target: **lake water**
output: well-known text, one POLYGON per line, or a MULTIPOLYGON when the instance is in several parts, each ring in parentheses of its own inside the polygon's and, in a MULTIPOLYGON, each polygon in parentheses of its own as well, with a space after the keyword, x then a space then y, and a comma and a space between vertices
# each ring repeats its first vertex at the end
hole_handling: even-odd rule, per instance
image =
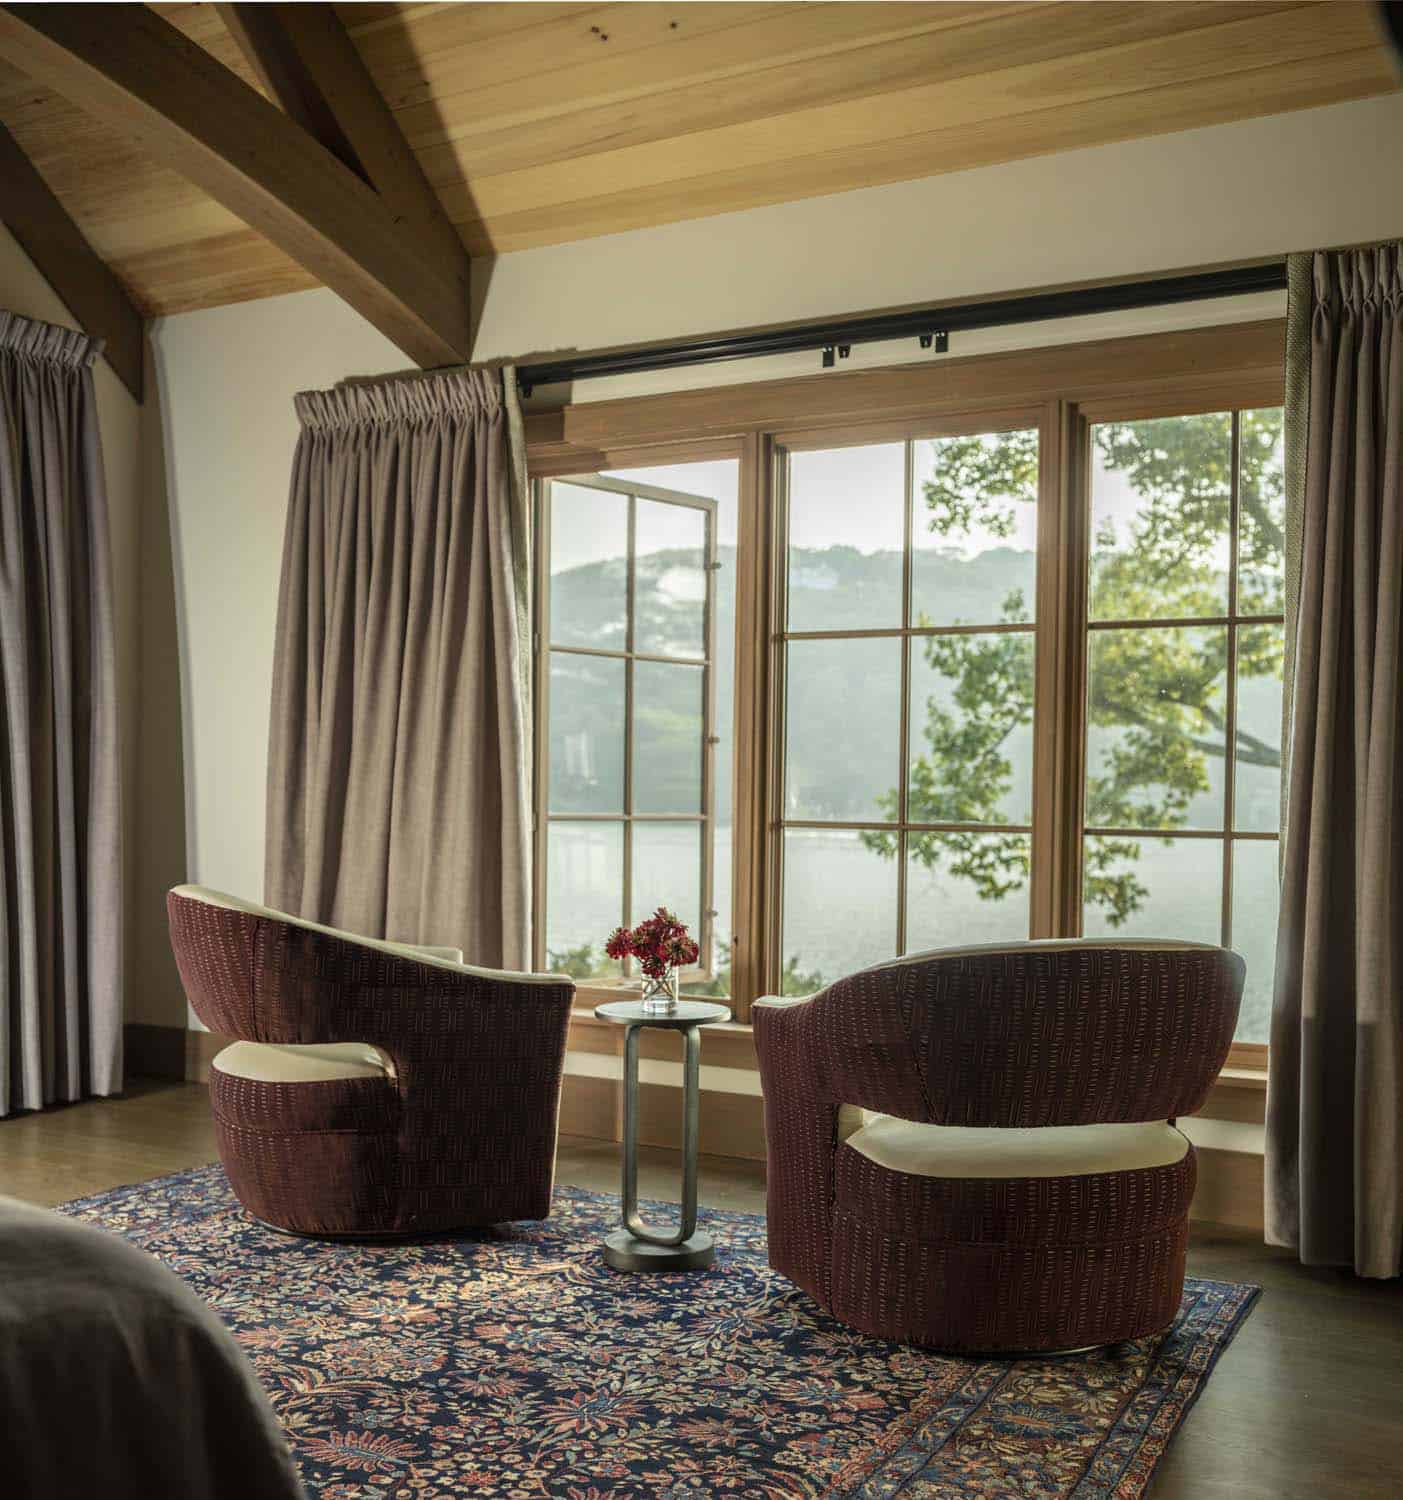
MULTIPOLYGON (((790 830, 786 835, 782 955, 804 973, 819 973, 825 982, 896 955, 897 870, 894 861, 870 850, 850 831, 790 830)), ((1170 938, 1219 942, 1224 861, 1217 841, 1145 839, 1136 872, 1149 891, 1143 909, 1114 931, 1095 911, 1086 917, 1087 936, 1170 938)), ((551 828, 548 876, 549 948, 557 952, 589 943, 598 948, 619 919, 623 843, 619 825, 555 822, 551 828)), ((1028 936, 1028 895, 1025 887, 998 901, 981 901, 968 882, 913 864, 908 880, 907 951, 964 943, 1016 940, 1028 936)), ((1237 1038, 1242 1041, 1267 1042, 1277 907, 1277 844, 1239 840, 1234 847, 1233 947, 1247 960, 1247 980, 1237 1038)), ((657 824, 650 826, 646 849, 635 848, 635 921, 659 904, 671 905, 696 930, 700 913, 695 825, 657 824)), ((718 827, 713 905, 718 912, 718 939, 728 938, 731 903, 731 829, 718 827)))

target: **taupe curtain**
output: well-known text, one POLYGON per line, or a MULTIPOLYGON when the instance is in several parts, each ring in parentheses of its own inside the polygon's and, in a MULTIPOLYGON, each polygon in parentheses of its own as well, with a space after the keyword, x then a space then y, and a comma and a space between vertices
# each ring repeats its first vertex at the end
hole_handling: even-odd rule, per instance
POLYGON ((82 334, 0 311, 0 754, 0 1113, 117 1092, 122 1088, 122 891, 120 873, 120 757, 116 707, 112 585, 105 483, 92 365, 102 345, 82 334))
POLYGON ((511 368, 352 383, 295 398, 302 427, 294 461, 278 611, 268 778, 265 900, 274 907, 370 936, 461 947, 470 963, 527 968, 530 904, 529 524, 521 427, 511 368))
POLYGON ((1293 644, 1283 873, 1267 1114, 1266 1200, 1268 1240, 1295 1248, 1306 1263, 1352 1266, 1359 1274, 1387 1278, 1403 1270, 1403 766, 1403 335, 1403 260, 1399 245, 1292 258, 1287 389, 1288 639, 1293 644))

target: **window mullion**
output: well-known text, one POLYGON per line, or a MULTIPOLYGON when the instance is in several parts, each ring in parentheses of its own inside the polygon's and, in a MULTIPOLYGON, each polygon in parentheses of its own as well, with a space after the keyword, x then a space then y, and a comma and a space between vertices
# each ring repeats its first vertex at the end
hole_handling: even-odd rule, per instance
POLYGON ((1232 925, 1233 833, 1235 822, 1238 615, 1239 611, 1238 569, 1240 549, 1241 413, 1234 409, 1231 419, 1229 566, 1228 579, 1228 617, 1225 646, 1226 692, 1224 735, 1224 826, 1221 923, 1221 943, 1231 947, 1232 925))
POLYGON ((703 675, 701 824, 700 915, 699 943, 702 949, 700 956, 703 974, 716 975, 714 887, 714 860, 716 797, 715 759, 717 738, 715 726, 715 623, 718 568, 716 512, 714 505, 705 512, 704 565, 705 588, 703 630, 703 675))
POLYGON ((772 452, 769 439, 757 434, 746 437, 741 448, 737 515, 732 868, 732 942, 731 999, 737 1020, 748 1020, 751 1001, 766 990, 771 950, 777 939, 770 914, 770 871, 773 854, 768 807, 771 794, 769 749, 773 732, 771 692, 771 558, 772 452))
POLYGON ((1089 428, 1073 405, 1064 401, 1048 402, 1040 429, 1037 547, 1038 551, 1035 654, 1034 767, 1031 930, 1033 937, 1070 937, 1081 933, 1080 891, 1082 855, 1084 724, 1088 562, 1086 460, 1089 428))
POLYGON ((532 710, 534 787, 532 800, 533 820, 532 927, 533 968, 543 972, 546 966, 546 880, 548 855, 549 739, 550 598, 549 565, 552 489, 550 481, 536 481, 532 486, 532 501, 535 508, 535 559, 533 641, 533 701, 532 710))
POLYGON ((907 946, 908 821, 909 817, 911 680, 913 559, 914 543, 914 441, 905 441, 904 541, 902 579, 902 621, 899 714, 897 873, 896 954, 905 955, 907 946))
MULTIPOLYGON (((633 800, 635 632, 636 576, 636 498, 631 494, 628 499, 627 532, 625 664, 623 798, 624 808, 623 833, 622 926, 632 925, 633 800)), ((631 975, 632 959, 625 959, 624 974, 631 975)))

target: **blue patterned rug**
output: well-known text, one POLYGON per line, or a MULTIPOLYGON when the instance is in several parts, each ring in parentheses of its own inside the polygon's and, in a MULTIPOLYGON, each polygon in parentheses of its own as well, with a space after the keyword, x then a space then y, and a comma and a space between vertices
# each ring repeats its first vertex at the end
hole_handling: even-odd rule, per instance
POLYGON ((765 1264, 762 1217, 705 1211, 701 1220, 718 1240, 718 1263, 707 1273, 628 1276, 607 1268, 597 1246, 617 1216, 612 1197, 559 1187, 550 1221, 415 1244, 328 1244, 285 1237, 260 1226, 240 1209, 216 1165, 67 1204, 62 1211, 117 1232, 164 1261, 222 1315, 252 1359, 288 1432, 312 1500, 560 1500, 839 1497, 963 1500, 967 1497, 1133 1497, 1142 1494, 1163 1451, 1258 1294, 1253 1286, 1190 1280, 1179 1319, 1167 1335, 1072 1359, 1008 1363, 955 1360, 863 1337, 840 1326, 765 1264))

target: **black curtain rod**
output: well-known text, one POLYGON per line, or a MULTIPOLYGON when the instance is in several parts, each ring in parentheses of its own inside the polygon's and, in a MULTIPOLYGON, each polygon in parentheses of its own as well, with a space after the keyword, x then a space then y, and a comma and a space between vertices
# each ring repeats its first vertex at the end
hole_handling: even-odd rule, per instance
POLYGON ((845 358, 852 345, 917 337, 923 345, 944 353, 950 333, 1236 295, 1285 290, 1287 282, 1285 261, 1265 264, 910 311, 818 322, 759 332, 722 335, 574 356, 518 367, 518 381, 527 396, 536 387, 593 378, 795 352, 822 350, 824 367, 833 365, 835 352, 845 358))

